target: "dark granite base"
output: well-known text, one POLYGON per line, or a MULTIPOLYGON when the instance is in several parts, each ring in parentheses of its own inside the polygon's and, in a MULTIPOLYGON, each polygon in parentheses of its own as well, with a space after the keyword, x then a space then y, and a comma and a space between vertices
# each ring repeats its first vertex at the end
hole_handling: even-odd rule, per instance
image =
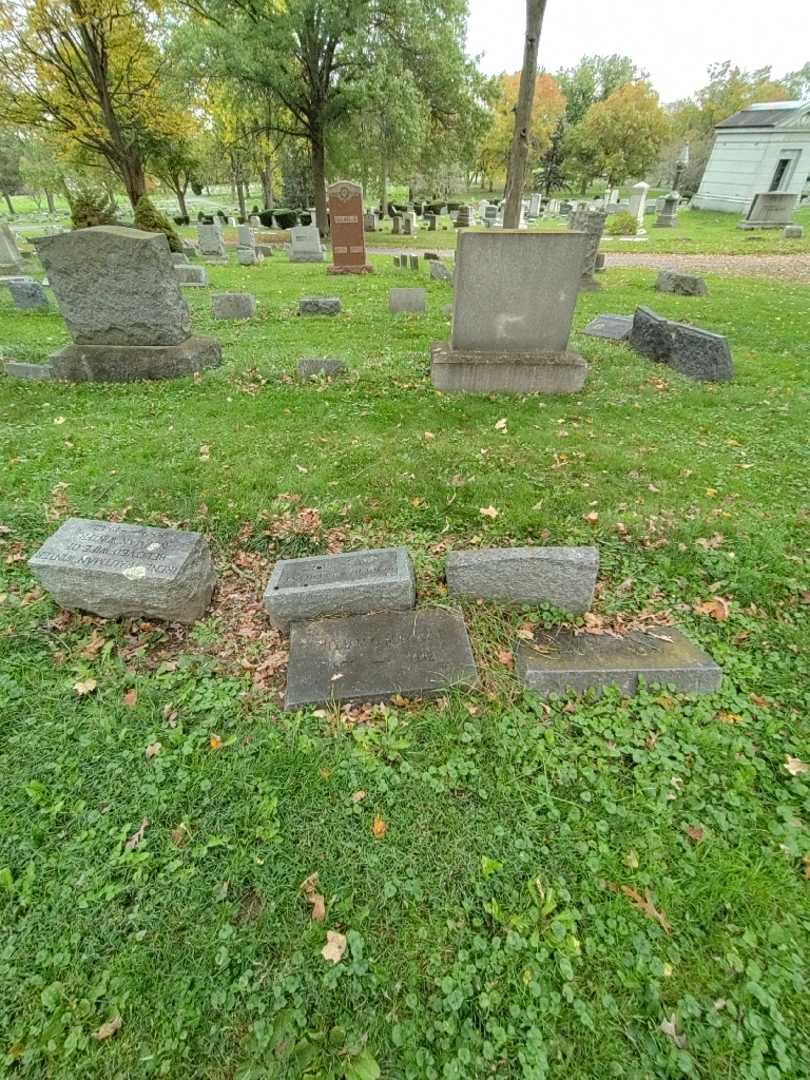
POLYGON ((160 346, 71 345, 49 357, 54 379, 75 382, 91 381, 120 382, 167 379, 184 376, 219 365, 222 359, 222 346, 215 338, 193 336, 178 345, 160 346))
POLYGON ((432 361, 431 376, 433 384, 437 389, 447 392, 496 393, 529 393, 562 394, 579 392, 584 385, 588 367, 584 359, 575 352, 544 353, 480 352, 454 349, 447 343, 433 343, 432 348, 432 361))

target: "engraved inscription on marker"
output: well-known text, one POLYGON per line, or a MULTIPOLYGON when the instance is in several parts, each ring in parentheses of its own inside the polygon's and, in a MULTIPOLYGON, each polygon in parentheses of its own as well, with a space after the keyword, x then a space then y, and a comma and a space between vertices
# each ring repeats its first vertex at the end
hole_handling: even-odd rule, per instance
POLYGON ((29 560, 29 567, 62 607, 88 611, 110 618, 126 615, 135 615, 181 622, 192 622, 201 617, 208 606, 216 579, 207 542, 201 533, 73 518, 67 520, 29 560))
POLYGON ((363 194, 361 185, 348 181, 339 181, 328 187, 328 199, 332 238, 333 263, 332 272, 363 272, 371 268, 367 263, 363 223, 363 194))

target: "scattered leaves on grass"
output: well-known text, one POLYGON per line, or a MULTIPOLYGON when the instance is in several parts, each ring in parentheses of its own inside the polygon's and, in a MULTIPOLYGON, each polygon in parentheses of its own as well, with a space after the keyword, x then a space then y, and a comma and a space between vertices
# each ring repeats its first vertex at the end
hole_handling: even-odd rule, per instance
POLYGON ((701 827, 697 826, 690 826, 686 828, 686 832, 690 839, 697 843, 703 840, 706 831, 701 827))
POLYGON ((786 754, 786 760, 784 764, 784 767, 790 775, 795 776, 808 772, 809 765, 798 758, 786 754))
POLYGON ((725 621, 729 618, 730 606, 729 601, 724 598, 719 596, 715 596, 710 600, 705 601, 695 605, 694 610, 697 614, 706 615, 718 621, 725 621))
POLYGON ((123 695, 122 700, 123 705, 129 708, 134 708, 138 700, 138 692, 135 688, 129 690, 123 695))
POLYGON ((105 639, 94 627, 90 639, 80 651, 79 655, 85 659, 92 660, 96 658, 103 647, 105 643, 105 639))
POLYGON ((498 517, 498 510, 493 506, 491 505, 487 507, 483 507, 479 509, 479 514, 483 516, 487 517, 493 520, 498 517))
POLYGON ((510 668, 514 667, 514 654, 509 650, 499 649, 496 654, 498 662, 510 668))
POLYGON ((188 826, 185 822, 181 822, 178 826, 171 830, 170 834, 172 841, 176 847, 180 848, 184 847, 190 838, 191 834, 188 826))
POLYGON ((347 946, 347 940, 346 936, 336 931, 327 930, 327 943, 320 952, 324 959, 334 964, 339 963, 345 953, 347 946))
POLYGON ((138 830, 129 837, 124 846, 124 851, 131 851, 137 849, 144 837, 146 829, 149 827, 150 823, 148 819, 144 818, 138 830))
POLYGON ((212 750, 217 750, 221 749, 222 745, 222 740, 219 735, 214 733, 210 736, 209 745, 212 750))
POLYGON ((105 1040, 115 1035, 121 1029, 123 1021, 120 1015, 119 1015, 102 1025, 93 1033, 93 1037, 99 1041, 105 1040))
POLYGON ((210 456, 210 448, 207 444, 202 444, 199 449, 199 459, 205 461, 209 460, 210 456))
POLYGON ((74 691, 80 696, 85 696, 90 694, 96 690, 97 686, 96 680, 92 678, 89 678, 78 682, 73 685, 74 691))
POLYGON ((719 533, 714 533, 710 538, 699 538, 695 541, 696 545, 701 547, 707 550, 720 548, 725 542, 725 537, 719 533))
POLYGON ((323 922, 326 916, 325 901, 324 896, 317 891, 318 881, 318 873, 314 872, 307 877, 300 885, 300 889, 306 899, 307 903, 311 905, 311 920, 318 922, 323 922))
POLYGON ((150 760, 159 754, 162 748, 162 744, 158 741, 148 745, 145 751, 146 760, 150 760))
POLYGON ((372 832, 375 839, 379 840, 383 839, 386 833, 387 827, 386 823, 383 818, 379 816, 375 816, 372 825, 372 832))
POLYGON ((500 418, 495 424, 495 430, 502 431, 507 431, 507 418, 500 418))
POLYGON ((689 1044, 686 1035, 678 1031, 678 1019, 674 1012, 669 1019, 665 1019, 660 1025, 660 1030, 671 1039, 679 1049, 683 1049, 689 1044))
POLYGON ((658 923, 667 934, 671 934, 671 927, 664 912, 657 909, 653 903, 650 890, 645 888, 644 897, 633 887, 626 885, 619 886, 619 891, 629 899, 631 903, 639 909, 648 918, 658 923))
POLYGON ((66 418, 63 416, 57 416, 54 420, 54 425, 62 425, 66 422, 66 418))
POLYGON ((597 511, 591 511, 583 516, 583 519, 590 524, 594 524, 598 523, 599 519, 599 515, 597 511))
POLYGON ((362 801, 367 796, 367 792, 361 789, 354 792, 351 797, 351 801, 354 803, 358 803, 362 801))

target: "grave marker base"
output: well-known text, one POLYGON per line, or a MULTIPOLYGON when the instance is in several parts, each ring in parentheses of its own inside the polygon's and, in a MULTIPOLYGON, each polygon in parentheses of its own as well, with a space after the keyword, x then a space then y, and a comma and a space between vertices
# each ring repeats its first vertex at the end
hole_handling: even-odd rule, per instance
POLYGON ((483 352, 452 348, 448 343, 433 343, 432 348, 432 361, 431 376, 434 387, 444 392, 519 393, 565 394, 578 392, 584 386, 588 367, 581 355, 570 351, 555 353, 483 352))
POLYGON ((54 379, 73 382, 95 381, 108 382, 123 382, 166 379, 188 375, 219 365, 222 359, 222 346, 215 338, 191 336, 180 344, 164 346, 69 345, 49 358, 54 379))

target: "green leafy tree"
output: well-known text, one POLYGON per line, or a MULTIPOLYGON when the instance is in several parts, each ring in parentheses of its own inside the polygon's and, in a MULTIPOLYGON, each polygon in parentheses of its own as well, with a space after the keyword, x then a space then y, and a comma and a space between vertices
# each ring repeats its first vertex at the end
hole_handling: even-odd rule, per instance
POLYGON ((12 200, 12 195, 20 193, 23 185, 23 178, 21 168, 24 146, 23 140, 19 132, 13 129, 0 129, 0 190, 6 203, 9 214, 13 216, 15 212, 12 200))
POLYGON ((803 101, 810 101, 810 61, 800 69, 794 72, 786 74, 781 81, 787 90, 791 99, 803 101))
POLYGON ((590 108, 599 101, 604 101, 615 91, 628 84, 648 80, 649 74, 635 65, 631 58, 616 54, 607 56, 593 55, 583 57, 574 67, 560 70, 555 76, 566 99, 566 120, 569 127, 573 127, 582 122, 590 108))
POLYGON ((21 163, 21 171, 26 187, 35 195, 43 193, 50 213, 55 213, 54 197, 57 192, 65 190, 65 167, 59 156, 58 148, 35 131, 30 131, 25 134, 23 153, 21 163))
POLYGON ((148 195, 143 195, 135 208, 134 221, 136 228, 150 232, 160 232, 166 235, 170 250, 174 252, 181 252, 183 248, 182 242, 173 225, 166 215, 156 208, 149 197, 148 195))

